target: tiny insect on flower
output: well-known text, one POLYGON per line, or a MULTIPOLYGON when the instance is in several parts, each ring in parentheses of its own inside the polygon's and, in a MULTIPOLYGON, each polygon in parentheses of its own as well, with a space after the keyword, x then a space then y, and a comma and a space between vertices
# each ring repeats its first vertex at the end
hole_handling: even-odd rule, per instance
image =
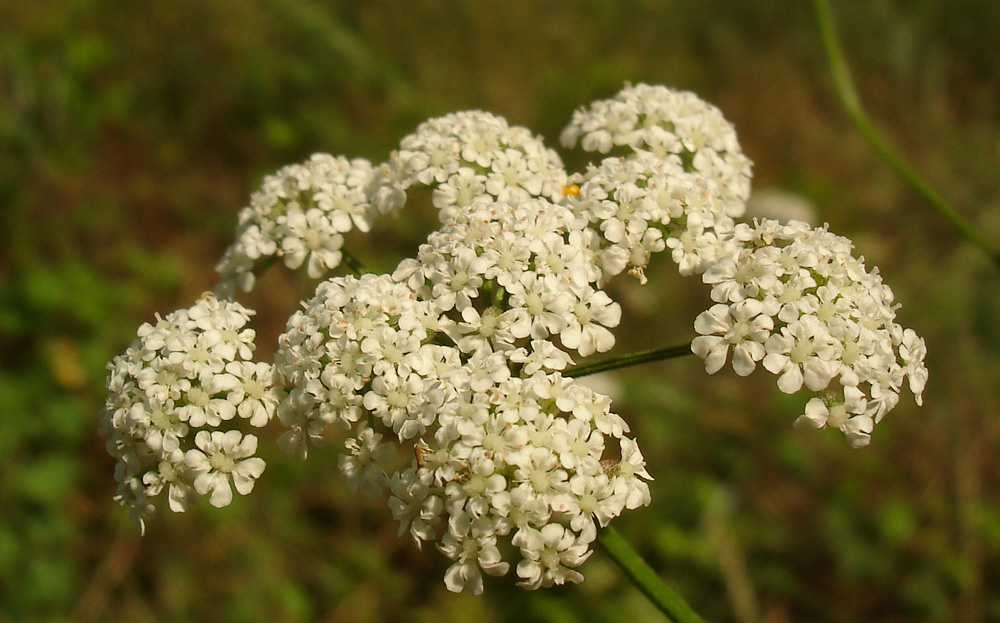
POLYGON ((414 445, 413 452, 416 464, 418 469, 423 469, 426 465, 426 455, 430 453, 431 451, 430 447, 422 441, 414 445))

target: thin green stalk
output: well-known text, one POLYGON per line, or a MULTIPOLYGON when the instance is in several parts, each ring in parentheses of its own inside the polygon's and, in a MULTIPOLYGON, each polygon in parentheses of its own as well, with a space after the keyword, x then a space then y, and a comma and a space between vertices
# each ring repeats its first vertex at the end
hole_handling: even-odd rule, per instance
POLYGON ((363 273, 367 272, 362 263, 345 249, 341 249, 342 259, 343 265, 352 273, 359 278, 363 273))
POLYGON ((1000 251, 977 229, 963 217, 917 173, 898 156, 873 126, 865 112, 858 96, 835 30, 832 13, 828 0, 814 0, 818 20, 825 52, 828 60, 836 91, 850 118, 861 133, 886 163, 907 183, 915 190, 964 237, 985 252, 995 264, 1000 268, 1000 251))
POLYGON ((638 554, 620 534, 611 527, 606 527, 599 531, 597 542, 633 583, 669 620, 678 623, 704 623, 703 619, 694 612, 681 596, 663 582, 655 572, 638 554))
POLYGON ((616 369, 633 366, 645 363, 670 359, 692 354, 690 343, 677 346, 639 352, 568 369, 561 374, 565 377, 580 377, 616 369))

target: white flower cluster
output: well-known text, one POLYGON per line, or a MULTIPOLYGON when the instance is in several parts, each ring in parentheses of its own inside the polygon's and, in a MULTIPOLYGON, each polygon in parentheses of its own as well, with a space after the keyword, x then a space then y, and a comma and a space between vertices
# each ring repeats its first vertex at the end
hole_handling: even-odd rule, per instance
POLYGON ((403 260, 393 275, 408 285, 424 300, 431 300, 438 311, 449 314, 453 321, 444 329, 464 354, 485 348, 500 351, 526 345, 527 339, 540 340, 557 337, 561 345, 584 356, 609 350, 615 343, 610 329, 620 323, 621 307, 594 285, 602 275, 594 263, 594 232, 567 207, 534 197, 515 205, 499 202, 473 204, 464 218, 449 220, 421 246, 416 259, 403 260))
POLYGON ((218 290, 221 295, 231 295, 237 287, 245 291, 253 289, 257 274, 280 257, 289 268, 305 267, 310 278, 319 278, 340 264, 342 256, 343 235, 354 228, 367 233, 379 211, 373 207, 369 196, 378 189, 373 188, 374 170, 368 161, 315 153, 307 162, 287 166, 265 178, 260 188, 251 197, 250 204, 238 214, 237 239, 226 251, 217 268, 222 280, 218 290))
POLYGON ((778 376, 779 390, 794 394, 804 386, 820 394, 808 403, 796 425, 817 428, 829 425, 843 431, 854 448, 867 445, 875 423, 897 404, 900 388, 907 381, 919 405, 928 374, 924 366, 925 344, 915 333, 896 324, 891 291, 853 255, 851 241, 797 221, 785 226, 773 221, 736 225, 732 219, 743 214, 749 193, 750 161, 741 154, 734 130, 717 109, 689 93, 640 84, 577 111, 562 136, 563 144, 606 154, 616 147, 627 148, 622 158, 609 158, 570 181, 579 183, 579 193, 566 201, 602 235, 596 257, 606 278, 628 269, 643 282, 650 254, 669 247, 682 275, 701 274, 717 304, 697 318, 692 350, 705 360, 709 374, 720 370, 732 349, 735 372, 747 376, 759 363, 778 376))
POLYGON ((563 348, 585 355, 610 350, 621 314, 619 305, 596 285, 605 277, 595 261, 600 240, 587 219, 559 202, 570 188, 558 157, 528 132, 485 112, 457 113, 422 124, 381 169, 381 195, 392 208, 406 201, 406 195, 426 188, 443 224, 413 258, 402 262, 392 276, 342 277, 321 283, 313 300, 290 320, 276 356, 278 368, 291 389, 278 415, 290 430, 280 440, 285 449, 305 457, 309 442, 322 444, 325 427, 336 422, 351 430, 340 465, 351 486, 373 494, 388 486, 393 514, 416 541, 437 540, 439 549, 455 561, 445 577, 448 589, 482 592, 482 572, 499 576, 510 569, 498 550, 498 538, 505 537, 521 552, 517 572, 529 589, 583 579, 575 569, 589 556, 596 529, 623 511, 649 502, 644 461, 623 420, 611 413, 609 399, 557 374, 573 361, 563 348), (603 458, 606 435, 618 440, 620 460, 603 458), (390 462, 413 453, 410 466, 390 473, 390 462))
POLYGON ((582 149, 606 154, 616 147, 648 151, 662 159, 678 158, 685 171, 696 172, 715 182, 716 201, 721 202, 725 214, 734 218, 741 216, 750 193, 751 161, 741 152, 734 127, 724 117, 718 108, 706 102, 693 93, 640 83, 623 89, 613 99, 599 100, 575 112, 572 121, 562 133, 561 142, 566 147, 575 147, 578 143, 582 149))
POLYGON ((735 225, 732 218, 724 212, 716 182, 696 172, 686 172, 677 157, 660 157, 648 151, 639 150, 627 158, 608 158, 572 180, 579 183, 579 192, 565 200, 575 213, 586 219, 591 230, 600 233, 596 261, 603 271, 602 280, 617 275, 626 269, 645 283, 645 269, 652 254, 669 248, 681 274, 688 275, 703 271, 724 249, 722 242, 735 225))
MULTIPOLYGON (((600 325, 566 311, 577 322, 571 331, 564 316, 545 310, 549 298, 569 295, 556 289, 556 275, 548 271, 549 283, 529 269, 537 256, 528 248, 504 271, 490 270, 490 261, 463 246, 440 265, 405 261, 395 276, 338 277, 321 283, 313 299, 290 319, 287 332, 280 338, 276 366, 292 388, 278 415, 290 430, 279 440, 286 450, 306 456, 308 440, 321 443, 326 425, 338 424, 351 430, 340 465, 352 488, 373 495, 388 487, 393 515, 418 543, 437 540, 439 549, 455 561, 444 579, 449 590, 482 592, 482 572, 500 576, 510 569, 498 550, 498 538, 507 537, 521 552, 517 572, 528 589, 583 580, 576 568, 589 556, 597 522, 604 525, 624 510, 649 503, 644 461, 622 418, 610 412, 610 400, 555 372, 570 363, 570 356, 543 338, 560 331, 583 345, 600 325), (620 459, 604 458, 606 436, 617 440, 620 459), (390 473, 390 464, 409 454, 410 464, 390 473), (435 282, 425 275, 438 276, 445 270, 449 278, 435 282)), ((556 205, 538 200, 532 223, 544 219, 556 205)), ((618 305, 600 300, 594 315, 611 314, 617 323, 618 305)), ((436 240, 458 233, 446 225, 436 240)), ((526 204, 514 215, 528 217, 526 204)), ((428 243, 420 256, 432 254, 428 243)))
POLYGON ((558 154, 524 128, 510 125, 501 117, 483 111, 464 111, 429 120, 401 141, 400 148, 381 169, 380 186, 393 187, 398 191, 394 193, 382 190, 383 210, 391 210, 399 205, 401 192, 423 188, 431 189, 433 203, 439 210, 442 221, 452 218, 454 210, 468 207, 476 202, 497 201, 515 204, 533 197, 545 198, 557 203, 562 197, 567 176, 558 154))
POLYGON ((732 350, 732 365, 738 375, 750 375, 759 361, 766 370, 778 376, 777 387, 785 393, 796 393, 804 386, 820 395, 810 400, 796 425, 817 428, 829 426, 842 430, 853 448, 868 445, 873 427, 898 401, 901 387, 906 380, 919 405, 927 377, 924 341, 912 330, 896 325, 892 291, 882 281, 877 270, 867 271, 862 260, 854 257, 850 240, 794 220, 786 225, 764 219, 752 225, 737 225, 730 244, 738 243, 738 250, 728 253, 704 272, 701 279, 712 286, 711 297, 717 303, 696 319, 693 351, 704 360, 709 374, 722 368, 732 350))
POLYGON ((577 112, 562 136, 564 145, 612 155, 580 174, 567 175, 557 154, 529 131, 477 110, 425 121, 382 165, 319 154, 268 177, 240 215, 236 241, 219 264, 221 294, 250 289, 257 274, 279 258, 317 279, 341 263, 344 232, 369 230, 373 217, 399 208, 422 192, 438 210, 441 227, 390 275, 341 276, 320 283, 313 298, 289 319, 273 364, 251 362, 253 331, 244 327, 252 311, 206 294, 195 306, 140 328, 138 341, 112 362, 104 424, 118 465, 119 499, 143 518, 164 486, 172 509, 180 512, 200 494, 219 507, 232 500, 231 482, 244 495, 264 469, 253 434, 244 436, 233 424, 265 425, 275 413, 288 430, 277 440, 282 449, 305 458, 311 446, 323 446, 330 425, 348 431, 339 465, 351 488, 372 495, 387 493, 391 513, 418 546, 429 541, 454 562, 444 576, 448 590, 482 592, 484 575, 504 575, 512 566, 501 551, 517 551, 516 573, 528 589, 583 580, 578 568, 588 557, 599 526, 650 501, 645 462, 623 419, 611 411, 610 400, 568 377, 573 353, 583 357, 612 349, 622 310, 602 288, 610 278, 627 271, 645 284, 650 255, 669 249, 682 275, 701 274, 716 304, 697 318, 692 349, 714 374, 731 358, 737 374, 750 374, 758 363, 777 376, 782 392, 817 391, 797 423, 840 428, 854 447, 867 444, 874 424, 894 406, 905 381, 919 401, 926 378, 924 341, 895 323, 892 293, 852 252, 850 241, 801 223, 737 225, 749 194, 750 164, 720 110, 685 92, 639 84, 577 112))
POLYGON ((210 494, 210 503, 219 508, 232 502, 232 485, 241 494, 248 494, 265 468, 264 461, 256 457, 257 437, 238 431, 236 423, 243 419, 252 427, 264 427, 274 414, 282 396, 272 364, 251 361, 255 331, 246 327, 251 312, 237 303, 220 301, 207 292, 193 307, 172 313, 152 324, 142 324, 132 345, 109 364, 108 399, 101 417, 101 427, 110 437, 107 450, 116 459, 117 501, 128 506, 141 528, 153 509, 152 500, 166 487, 170 509, 180 513, 201 496, 210 494))

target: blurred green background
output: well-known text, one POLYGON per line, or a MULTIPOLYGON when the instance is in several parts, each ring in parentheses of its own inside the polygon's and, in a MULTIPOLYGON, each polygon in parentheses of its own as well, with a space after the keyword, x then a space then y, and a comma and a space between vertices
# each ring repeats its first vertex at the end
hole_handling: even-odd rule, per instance
MULTIPOLYGON (((160 514, 142 539, 114 501, 113 463, 96 431, 107 360, 125 348, 140 323, 189 304, 216 282, 214 266, 235 228, 235 215, 264 175, 319 150, 382 161, 399 139, 428 117, 471 107, 491 110, 554 141, 576 107, 640 80, 693 90, 725 111, 755 165, 755 188, 775 187, 801 194, 882 273, 903 306, 898 319, 927 338, 931 375, 923 409, 906 396, 864 450, 851 451, 837 431, 797 432, 790 425, 805 399, 779 395, 769 374, 707 376, 695 357, 636 368, 605 380, 650 462, 654 503, 615 522, 619 529, 709 621, 1000 621, 1000 324, 1000 272, 957 236, 881 163, 852 127, 834 99, 810 3, 797 0, 720 1, 446 2, 197 1, 5 0, 0 12, 0 623, 47 621, 575 621, 662 620, 599 551, 585 564, 583 585, 527 593, 508 578, 488 581, 484 597, 448 594, 443 585, 444 557, 400 539, 383 501, 351 496, 337 472, 334 452, 315 452, 305 464, 267 448, 268 469, 253 494, 225 509, 160 514)), ((835 16, 863 98, 878 125, 923 175, 994 240, 1000 241, 1000 8, 995 0, 836 2, 835 16)), ((626 315, 616 353, 689 341, 694 317, 709 305, 706 289, 663 262, 652 270, 650 285, 617 284, 626 315)), ((275 269, 246 302, 255 309, 262 358, 311 284, 275 269)), ((380 269, 409 254, 431 225, 425 214, 384 223, 356 253, 380 269)))

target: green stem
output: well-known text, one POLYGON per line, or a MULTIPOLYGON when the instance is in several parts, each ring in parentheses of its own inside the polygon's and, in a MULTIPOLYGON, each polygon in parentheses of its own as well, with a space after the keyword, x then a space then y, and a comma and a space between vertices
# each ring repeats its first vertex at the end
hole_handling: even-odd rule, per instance
POLYGON ((965 219, 916 172, 897 155, 874 127, 867 116, 859 99, 848 67, 836 34, 832 13, 828 0, 814 0, 818 20, 824 47, 837 93, 849 116, 860 132, 887 164, 908 184, 915 190, 964 237, 985 252, 996 265, 1000 268, 1000 251, 977 229, 965 219))
POLYGON ((363 273, 367 272, 361 262, 345 249, 341 249, 342 261, 343 265, 352 273, 359 278, 363 273))
POLYGON ((655 572, 638 554, 619 533, 609 526, 599 531, 597 542, 633 583, 669 620, 678 623, 704 623, 704 620, 695 613, 682 597, 665 584, 655 572))
POLYGON ((562 372, 563 377, 580 377, 616 369, 633 366, 645 363, 670 359, 692 354, 690 343, 677 346, 639 352, 594 363, 575 367, 562 372))

